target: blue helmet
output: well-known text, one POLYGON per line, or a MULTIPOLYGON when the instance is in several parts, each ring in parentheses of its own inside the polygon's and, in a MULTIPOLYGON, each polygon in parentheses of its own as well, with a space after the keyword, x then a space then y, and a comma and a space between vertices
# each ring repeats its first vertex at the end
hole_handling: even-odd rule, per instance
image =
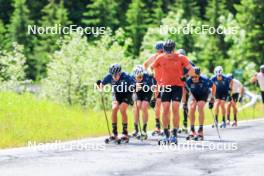
POLYGON ((167 53, 172 53, 172 52, 175 48, 175 42, 171 40, 166 40, 164 44, 164 51, 167 53))
POLYGON ((155 48, 157 50, 163 50, 164 44, 164 42, 162 41, 158 41, 157 43, 156 41, 155 48))
POLYGON ((122 69, 120 64, 112 64, 109 68, 109 73, 112 75, 114 75, 121 72, 122 69))

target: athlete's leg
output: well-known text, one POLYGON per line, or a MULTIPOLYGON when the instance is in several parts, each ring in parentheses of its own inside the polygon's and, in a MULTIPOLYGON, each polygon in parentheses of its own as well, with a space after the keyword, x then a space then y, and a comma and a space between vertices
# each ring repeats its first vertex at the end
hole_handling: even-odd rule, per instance
POLYGON ((232 101, 233 113, 234 117, 234 121, 237 121, 237 115, 238 111, 236 102, 234 101, 232 101))
POLYGON ((169 137, 168 124, 169 126, 169 114, 170 110, 169 112, 170 106, 170 102, 162 102, 162 106, 163 110, 162 115, 162 121, 165 135, 168 137, 169 137))
POLYGON ((231 108, 232 104, 232 100, 228 102, 226 112, 227 110, 227 120, 230 121, 231 108))
POLYGON ((135 133, 134 131, 133 136, 136 135, 137 135, 138 131, 139 131, 138 127, 138 123, 139 119, 140 109, 141 101, 136 101, 133 106, 133 110, 134 122, 134 127, 135 133))
POLYGON ((224 100, 220 100, 220 104, 222 116, 222 121, 225 122, 225 113, 226 115, 225 101, 224 100))
POLYGON ((143 122, 143 131, 146 132, 147 130, 148 115, 148 110, 149 102, 147 101, 143 101, 141 105, 142 114, 143 122))
POLYGON ((161 128, 160 121, 161 107, 161 99, 159 98, 156 99, 155 112, 156 126, 157 129, 160 129, 161 128))
POLYGON ((190 116, 190 130, 193 132, 195 132, 195 126, 194 128, 195 124, 195 118, 196 106, 197 104, 195 100, 192 100, 190 103, 190 111, 189 116, 190 114, 189 118, 190 116))
POLYGON ((199 131, 203 131, 204 119, 204 113, 205 115, 204 110, 204 109, 206 102, 204 101, 200 101, 196 104, 198 104, 199 120, 199 131))
POLYGON ((215 116, 217 124, 218 122, 218 117, 220 104, 221 102, 220 103, 221 100, 220 99, 216 99, 215 110, 215 116))
POLYGON ((122 117, 123 132, 124 135, 127 135, 128 134, 127 127, 127 123, 128 119, 127 116, 127 112, 128 104, 126 103, 121 103, 121 105, 119 107, 122 117))
POLYGON ((117 101, 113 101, 112 104, 112 117, 111 115, 112 121, 112 132, 116 137, 118 133, 117 130, 117 115, 119 107, 119 103, 117 101))

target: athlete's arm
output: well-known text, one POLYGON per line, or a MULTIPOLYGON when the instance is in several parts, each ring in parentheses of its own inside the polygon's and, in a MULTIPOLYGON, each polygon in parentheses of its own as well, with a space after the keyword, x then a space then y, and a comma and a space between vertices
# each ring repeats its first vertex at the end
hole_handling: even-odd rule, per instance
POLYGON ((215 97, 216 93, 216 86, 217 85, 213 84, 212 89, 212 97, 215 97))
POLYGON ((231 95, 233 94, 233 80, 230 80, 230 85, 229 83, 231 95))
POLYGON ((180 56, 181 58, 182 63, 183 67, 185 67, 188 71, 187 75, 188 74, 190 76, 195 76, 195 71, 193 67, 190 62, 186 56, 180 56))
POLYGON ((155 59, 155 56, 154 55, 150 57, 143 63, 143 67, 146 71, 148 69, 151 64, 152 64, 155 59))

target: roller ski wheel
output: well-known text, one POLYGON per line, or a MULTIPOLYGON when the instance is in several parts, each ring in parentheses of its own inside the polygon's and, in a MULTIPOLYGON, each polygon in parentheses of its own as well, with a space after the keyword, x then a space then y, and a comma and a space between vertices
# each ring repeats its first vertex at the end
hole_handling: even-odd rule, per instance
POLYGON ((226 128, 226 122, 223 121, 221 125, 220 124, 220 128, 226 128))
POLYGON ((142 132, 141 136, 141 140, 147 140, 148 137, 146 132, 142 132))
POLYGON ((237 122, 235 120, 232 124, 232 127, 237 127, 237 122))
POLYGON ((218 123, 214 124, 213 123, 211 127, 214 128, 217 126, 218 128, 218 123))
POLYGON ((179 134, 183 132, 183 129, 181 128, 179 128, 177 132, 179 134))
POLYGON ((106 138, 104 142, 105 142, 105 144, 115 143, 116 144, 121 144, 121 140, 120 139, 119 140, 117 136, 111 136, 108 138, 106 138))
POLYGON ((128 135, 123 135, 120 139, 120 143, 122 144, 129 143, 129 139, 128 135))

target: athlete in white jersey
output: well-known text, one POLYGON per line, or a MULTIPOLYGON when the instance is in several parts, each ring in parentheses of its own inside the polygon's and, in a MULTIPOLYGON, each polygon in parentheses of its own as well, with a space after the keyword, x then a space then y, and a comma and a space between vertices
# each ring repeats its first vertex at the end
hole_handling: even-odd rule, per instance
POLYGON ((232 74, 226 75, 229 77, 233 80, 232 88, 230 89, 233 90, 229 92, 229 95, 227 99, 228 102, 227 107, 227 126, 231 125, 230 124, 230 120, 231 108, 233 108, 234 121, 232 125, 232 127, 237 127, 237 112, 238 114, 237 105, 237 101, 242 102, 244 92, 244 88, 240 81, 236 79, 234 79, 232 74))
POLYGON ((261 92, 262 99, 263 105, 264 107, 264 66, 263 64, 260 68, 260 72, 254 75, 251 80, 252 83, 256 83, 256 81, 259 85, 261 92))

